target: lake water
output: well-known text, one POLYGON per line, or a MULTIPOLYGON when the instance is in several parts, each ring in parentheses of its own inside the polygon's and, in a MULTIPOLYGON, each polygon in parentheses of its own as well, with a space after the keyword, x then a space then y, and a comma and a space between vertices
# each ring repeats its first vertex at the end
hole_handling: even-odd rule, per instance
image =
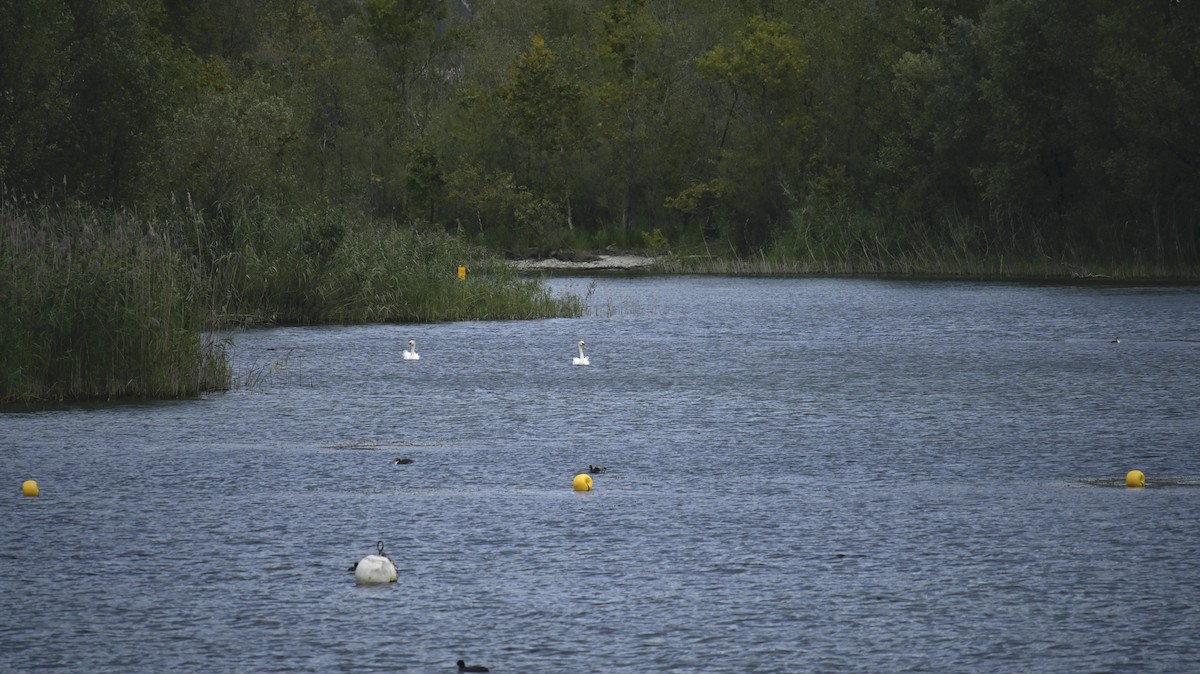
POLYGON ((630 278, 552 278, 555 289, 589 295, 588 316, 571 320, 269 329, 233 335, 238 390, 187 401, 89 406, 0 416, 0 588, 0 668, 6 671, 134 672, 454 672, 458 658, 495 672, 1182 672, 1200 667, 1200 287, 1056 285, 830 279, 630 278), (395 585, 359 588, 348 568, 382 540, 400 573, 395 585), (573 492, 571 479, 592 464, 608 466, 589 493, 573 492), (1134 468, 1146 472, 1149 489, 1117 487, 1134 468), (591 367, 570 366, 579 339, 587 340, 591 367), (40 498, 22 498, 19 484, 32 477, 42 487, 40 498), (420 362, 399 358, 409 338, 416 339, 420 362))

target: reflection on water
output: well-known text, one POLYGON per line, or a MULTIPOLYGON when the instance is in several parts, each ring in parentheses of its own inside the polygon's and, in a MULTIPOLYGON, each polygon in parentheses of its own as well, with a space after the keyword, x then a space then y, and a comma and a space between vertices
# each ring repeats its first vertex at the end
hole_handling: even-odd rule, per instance
POLYGON ((0 581, 10 591, 0 630, 7 668, 55 671, 456 671, 455 660, 487 664, 494 672, 593 671, 1188 671, 1199 660, 1200 492, 1196 487, 1200 460, 1195 384, 1200 378, 1200 291, 1195 288, 802 279, 572 278, 552 280, 556 289, 584 294, 594 282, 588 315, 579 320, 271 329, 233 335, 240 387, 198 400, 75 407, 0 415, 0 471, 11 486, 1 522, 0 581), (381 539, 398 566, 399 584, 358 588, 348 566, 374 550, 381 539), (572 477, 592 464, 608 466, 590 493, 573 492, 572 477), (1147 489, 1110 489, 1133 467, 1146 472, 1147 489), (570 366, 580 339, 588 341, 589 368, 570 366), (17 485, 37 478, 42 496, 23 499, 17 485), (422 345, 420 362, 399 357, 410 338, 422 345))

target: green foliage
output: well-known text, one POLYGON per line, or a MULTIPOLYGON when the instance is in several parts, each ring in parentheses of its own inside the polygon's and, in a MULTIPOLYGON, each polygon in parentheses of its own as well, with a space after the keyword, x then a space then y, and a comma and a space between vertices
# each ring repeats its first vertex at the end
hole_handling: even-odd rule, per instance
POLYGON ((363 24, 363 31, 378 48, 402 51, 410 47, 423 30, 427 21, 440 18, 444 15, 443 6, 436 3, 432 4, 423 0, 366 0, 364 4, 365 8, 365 18, 363 24), (431 16, 431 7, 436 14, 431 16))
POLYGON ((1200 25, 1187 3, 938 0, 887 2, 661 2, 657 0, 328 1, 0 0, 0 222, 0 352, 5 353, 0 398, 186 394, 223 381, 221 354, 202 339, 203 328, 242 322, 400 321, 574 315, 580 308, 518 278, 483 246, 519 255, 610 244, 673 251, 671 269, 798 273, 928 273, 1197 275, 1200 270, 1200 25), (473 271, 465 285, 452 272, 465 262, 473 271))
POLYGON ((1181 2, 1147 6, 1108 0, 1077 6, 1046 0, 903 0, 899 2, 661 2, 657 0, 495 0, 485 3, 415 0, 336 2, 129 0, 95 3, 58 0, 0 1, 0 189, 42 203, 70 202, 183 214, 193 227, 178 237, 197 249, 205 263, 261 246, 268 230, 249 221, 337 207, 404 225, 445 229, 508 251, 549 250, 576 242, 638 244, 638 232, 660 229, 671 242, 716 242, 745 256, 777 248, 777 237, 790 235, 794 214, 885 223, 882 239, 916 236, 959 241, 960 219, 973 221, 977 245, 1032 254, 1141 259, 1190 269, 1200 256, 1200 132, 1192 117, 1200 104, 1200 23, 1181 2))
POLYGON ((981 148, 984 131, 981 120, 985 114, 980 87, 983 67, 978 50, 974 24, 965 19, 956 19, 939 42, 926 51, 903 53, 893 66, 893 88, 900 121, 885 136, 878 155, 878 166, 885 174, 894 178, 894 205, 904 217, 935 218, 968 202, 976 186, 971 174, 983 159, 981 148))
POLYGON ((687 215, 693 215, 712 210, 716 204, 721 198, 725 188, 719 179, 714 179, 706 182, 690 184, 678 193, 666 199, 665 205, 687 215))
POLYGON ((559 246, 563 237, 562 225, 567 219, 556 203, 537 196, 529 189, 518 184, 511 174, 503 172, 485 173, 476 165, 468 165, 449 175, 447 191, 449 208, 460 230, 466 232, 474 231, 479 239, 494 248, 522 252, 545 253, 559 246))
POLYGON ((579 96, 578 88, 563 73, 558 59, 540 35, 533 35, 528 51, 518 55, 510 75, 510 80, 503 93, 518 136, 533 149, 542 153, 559 150, 570 138, 570 132, 578 112, 577 107, 579 96))
MULTIPOLYGON (((578 86, 567 76, 559 59, 540 35, 533 35, 528 51, 517 55, 502 93, 506 113, 518 158, 515 173, 523 178, 521 182, 542 195, 517 210, 515 223, 527 234, 541 240, 553 230, 571 223, 565 217, 555 222, 548 221, 557 203, 568 204, 571 192, 570 179, 578 134, 581 96, 578 86)), ((535 246, 541 242, 530 241, 535 246)))
POLYGON ((723 81, 741 92, 764 100, 791 95, 797 88, 805 86, 804 77, 808 62, 799 43, 786 23, 768 20, 759 15, 751 16, 746 27, 739 32, 737 41, 731 46, 718 45, 698 60, 697 65, 706 76, 723 81))
POLYGON ((661 229, 656 228, 651 232, 640 232, 643 242, 643 246, 646 251, 653 254, 658 254, 664 252, 668 249, 668 241, 661 229))
POLYGON ((4 19, 0 91, 4 98, 0 120, 0 177, 9 189, 23 193, 98 201, 127 199, 132 189, 129 180, 150 148, 153 128, 178 100, 180 78, 188 55, 172 47, 170 38, 160 30, 161 9, 156 2, 70 3, 64 1, 40 0, 34 3, 6 2, 1 7, 4 19))
POLYGON ((236 212, 259 203, 288 203, 295 195, 296 182, 284 161, 298 133, 291 108, 282 98, 271 94, 266 83, 256 77, 230 83, 226 74, 212 73, 217 82, 209 94, 194 104, 180 109, 164 122, 157 151, 142 165, 148 194, 167 194, 177 200, 189 199, 206 212, 236 212))
POLYGON ((769 226, 784 216, 808 164, 812 121, 808 111, 807 94, 811 87, 808 71, 809 57, 789 24, 752 15, 731 46, 719 45, 698 59, 697 66, 701 74, 724 85, 731 93, 719 141, 720 157, 719 172, 725 187, 723 191, 725 205, 734 221, 743 221, 736 243, 743 250, 759 247, 767 242, 769 226))
POLYGON ((239 235, 246 243, 237 251, 214 261, 208 277, 214 283, 208 291, 213 322, 218 325, 249 323, 300 324, 382 322, 419 322, 571 316, 579 314, 578 304, 570 298, 551 300, 540 284, 520 279, 515 272, 493 255, 454 236, 439 231, 393 226, 385 222, 351 215, 337 208, 293 213, 284 219, 264 212, 237 225, 238 230, 257 230, 239 235), (456 276, 459 265, 472 269, 467 284, 462 284, 456 276))
POLYGON ((553 296, 544 284, 520 277, 512 267, 488 252, 441 232, 401 228, 332 210, 296 213, 285 220, 263 212, 231 223, 238 247, 217 258, 203 260, 174 234, 204 227, 197 212, 184 210, 167 220, 85 207, 26 209, 10 203, 0 206, 0 350, 6 355, 0 373, 0 404, 20 401, 131 397, 180 397, 230 385, 224 350, 204 332, 250 323, 417 322, 578 316, 583 311, 579 298, 553 296), (465 282, 457 278, 458 265, 472 270, 465 282))
POLYGON ((613 171, 597 173, 592 179, 599 185, 597 200, 606 203, 620 223, 622 238, 630 239, 634 222, 657 214, 663 188, 646 177, 674 173, 669 166, 677 152, 666 149, 679 140, 678 133, 672 133, 671 87, 683 73, 677 70, 678 54, 672 53, 673 28, 668 19, 658 16, 646 0, 611 0, 597 14, 599 22, 595 29, 594 82, 585 87, 595 118, 594 127, 596 153, 613 171))
POLYGON ((443 199, 445 180, 439 158, 424 147, 416 147, 413 152, 407 167, 406 185, 409 202, 409 212, 422 215, 429 221, 434 221, 439 207, 443 199))
POLYGON ((198 271, 170 237, 164 224, 82 207, 24 210, 11 204, 0 205, 0 316, 0 352, 5 354, 0 373, 0 402, 126 397, 179 397, 226 385, 228 376, 223 350, 203 336, 198 271))
POLYGON ((0 15, 8 27, 0 31, 0 182, 18 191, 45 194, 59 189, 66 174, 58 170, 68 149, 61 147, 57 132, 68 123, 69 94, 60 84, 68 68, 67 56, 74 22, 63 3, 54 1, 4 0, 0 4, 0 15))

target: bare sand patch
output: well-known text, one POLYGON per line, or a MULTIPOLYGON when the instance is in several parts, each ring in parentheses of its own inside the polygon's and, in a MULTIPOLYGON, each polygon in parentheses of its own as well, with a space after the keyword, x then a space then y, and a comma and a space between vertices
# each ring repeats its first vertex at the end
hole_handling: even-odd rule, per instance
POLYGON ((594 259, 583 261, 569 261, 552 258, 536 260, 516 260, 511 263, 521 270, 577 270, 581 271, 600 270, 633 270, 645 268, 653 264, 658 258, 651 256, 629 255, 605 255, 601 254, 594 259))

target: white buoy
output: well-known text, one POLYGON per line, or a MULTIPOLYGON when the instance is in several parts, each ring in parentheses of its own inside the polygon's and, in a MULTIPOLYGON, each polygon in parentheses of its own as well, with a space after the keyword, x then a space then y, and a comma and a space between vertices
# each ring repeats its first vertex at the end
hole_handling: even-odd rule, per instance
POLYGON ((377 544, 377 554, 369 555, 358 562, 355 566, 354 571, 357 585, 366 585, 383 584, 397 582, 398 576, 394 563, 384 553, 384 543, 380 540, 377 544))
POLYGON ((586 345, 585 341, 578 341, 578 356, 572 359, 572 364, 578 366, 586 366, 590 365, 590 362, 584 351, 586 345))

